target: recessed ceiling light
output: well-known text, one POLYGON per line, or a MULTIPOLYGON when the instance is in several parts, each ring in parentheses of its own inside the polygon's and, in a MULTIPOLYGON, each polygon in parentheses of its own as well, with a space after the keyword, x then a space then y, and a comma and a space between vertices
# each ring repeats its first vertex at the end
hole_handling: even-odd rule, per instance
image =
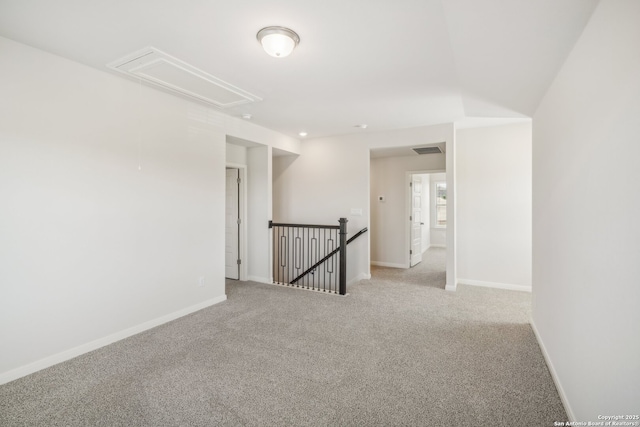
POLYGON ((242 113, 242 118, 246 120, 250 120, 252 117, 253 116, 249 113, 244 113, 243 115, 242 113))
POLYGON ((365 129, 369 126, 366 124, 359 124, 355 126, 355 127, 363 129, 365 129))
POLYGON ((308 135, 307 132, 301 131, 303 132, 299 132, 299 136, 304 137, 308 135))
POLYGON ((262 28, 257 34, 257 39, 262 45, 264 50, 271 56, 278 58, 282 58, 287 56, 290 54, 300 41, 299 36, 292 30, 284 27, 276 26, 262 28))

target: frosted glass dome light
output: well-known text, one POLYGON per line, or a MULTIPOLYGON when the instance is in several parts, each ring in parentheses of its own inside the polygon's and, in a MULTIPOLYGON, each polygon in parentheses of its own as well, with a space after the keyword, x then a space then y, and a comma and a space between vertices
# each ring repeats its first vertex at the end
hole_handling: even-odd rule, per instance
POLYGON ((278 58, 282 58, 287 56, 290 54, 300 41, 299 36, 293 31, 287 28, 274 26, 272 27, 266 27, 262 29, 257 33, 257 37, 266 52, 271 56, 278 58))

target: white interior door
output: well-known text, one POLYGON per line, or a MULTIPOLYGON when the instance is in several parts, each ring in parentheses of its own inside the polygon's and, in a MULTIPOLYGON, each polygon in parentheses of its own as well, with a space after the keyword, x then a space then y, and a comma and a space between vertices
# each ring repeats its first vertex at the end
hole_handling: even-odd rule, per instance
POLYGON ((227 278, 234 279, 239 279, 239 231, 240 227, 239 222, 239 169, 226 169, 226 199, 225 222, 225 274, 227 278))
POLYGON ((411 180, 411 205, 410 230, 411 241, 410 254, 410 266, 413 267, 422 261, 422 180, 420 176, 412 175, 411 180))

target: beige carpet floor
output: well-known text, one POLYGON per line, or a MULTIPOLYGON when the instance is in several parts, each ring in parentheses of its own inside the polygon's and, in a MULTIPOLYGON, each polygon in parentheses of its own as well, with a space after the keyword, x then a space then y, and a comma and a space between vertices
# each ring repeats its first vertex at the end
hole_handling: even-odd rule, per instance
POLYGON ((554 421, 566 421, 566 416, 529 324, 530 294, 520 292, 460 286, 457 292, 444 291, 443 252, 431 251, 420 266, 408 271, 380 268, 373 269, 373 279, 350 286, 348 297, 332 296, 271 285, 231 281, 227 283, 228 301, 39 372, 0 387, 0 426, 437 426, 552 426, 554 421))

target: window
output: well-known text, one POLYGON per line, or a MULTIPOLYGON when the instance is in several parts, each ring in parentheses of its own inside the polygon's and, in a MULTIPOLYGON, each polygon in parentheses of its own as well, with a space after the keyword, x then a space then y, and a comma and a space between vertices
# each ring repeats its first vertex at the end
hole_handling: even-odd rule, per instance
POLYGON ((435 228, 446 228, 446 210, 447 206, 446 201, 447 197, 446 182, 442 181, 436 181, 435 184, 435 208, 436 212, 435 219, 435 228))

